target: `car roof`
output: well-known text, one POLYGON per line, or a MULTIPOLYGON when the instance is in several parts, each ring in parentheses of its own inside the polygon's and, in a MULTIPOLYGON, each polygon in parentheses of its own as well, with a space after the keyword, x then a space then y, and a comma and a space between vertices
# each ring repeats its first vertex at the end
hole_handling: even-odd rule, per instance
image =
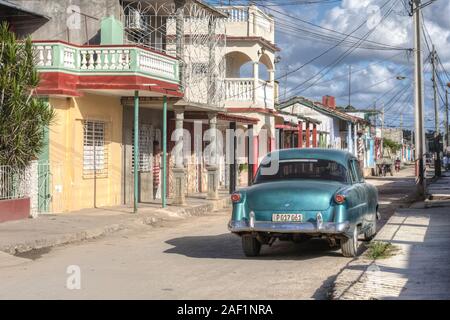
POLYGON ((278 155, 280 160, 310 159, 314 159, 329 160, 334 161, 342 165, 347 168, 349 159, 355 159, 354 155, 348 152, 348 151, 332 149, 306 148, 297 149, 284 149, 271 152, 267 157, 272 157, 278 155))

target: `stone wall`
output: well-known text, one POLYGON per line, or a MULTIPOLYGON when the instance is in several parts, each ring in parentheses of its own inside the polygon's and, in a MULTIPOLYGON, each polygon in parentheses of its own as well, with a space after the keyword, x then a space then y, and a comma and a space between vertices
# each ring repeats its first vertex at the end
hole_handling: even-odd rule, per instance
POLYGON ((77 44, 85 44, 89 41, 90 44, 100 44, 100 24, 102 19, 111 15, 119 19, 121 8, 119 0, 17 0, 12 1, 25 9, 51 18, 48 22, 41 26, 36 27, 31 23, 28 31, 34 40, 59 40, 66 41, 77 44), (87 17, 73 12, 73 10, 78 11, 89 16, 87 17))

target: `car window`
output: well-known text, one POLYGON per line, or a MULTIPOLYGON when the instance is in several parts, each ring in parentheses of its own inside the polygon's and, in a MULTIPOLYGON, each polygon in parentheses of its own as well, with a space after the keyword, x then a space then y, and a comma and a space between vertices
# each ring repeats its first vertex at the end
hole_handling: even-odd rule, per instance
POLYGON ((355 170, 353 161, 349 161, 349 172, 351 177, 352 183, 357 183, 359 182, 358 177, 356 173, 356 170, 355 170))
POLYGON ((357 160, 352 160, 350 161, 351 165, 352 179, 353 183, 363 183, 364 181, 364 177, 359 164, 357 160))
POLYGON ((342 165, 334 161, 317 159, 300 159, 296 160, 280 161, 278 171, 275 175, 267 175, 261 174, 261 167, 266 166, 270 166, 270 164, 263 164, 258 171, 255 181, 255 184, 274 181, 293 179, 307 179, 330 180, 344 183, 348 182, 346 168, 342 165))

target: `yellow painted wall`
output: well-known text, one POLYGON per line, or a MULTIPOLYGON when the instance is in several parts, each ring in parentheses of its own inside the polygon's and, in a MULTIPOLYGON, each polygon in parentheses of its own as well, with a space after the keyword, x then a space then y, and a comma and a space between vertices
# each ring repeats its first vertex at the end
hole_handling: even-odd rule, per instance
POLYGON ((83 97, 63 99, 51 98, 50 103, 56 114, 56 118, 50 129, 49 139, 50 145, 50 161, 52 177, 52 212, 56 213, 79 210, 94 207, 94 181, 93 176, 89 177, 83 176, 83 120, 97 120, 106 122, 106 137, 108 152, 108 175, 104 178, 97 178, 96 197, 96 203, 97 207, 121 205, 121 178, 122 158, 121 154, 122 142, 122 125, 123 109, 119 97, 92 95, 87 95, 83 97))

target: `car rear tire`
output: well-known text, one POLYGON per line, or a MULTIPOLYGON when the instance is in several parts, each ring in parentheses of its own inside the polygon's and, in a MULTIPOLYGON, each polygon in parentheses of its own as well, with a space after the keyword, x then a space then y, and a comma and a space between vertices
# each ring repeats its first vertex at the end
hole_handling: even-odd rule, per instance
POLYGON ((259 256, 261 248, 261 244, 256 238, 251 235, 243 235, 242 238, 242 246, 244 253, 247 257, 254 257, 259 256))
POLYGON ((374 214, 374 218, 372 222, 372 226, 364 232, 364 241, 370 241, 376 236, 377 232, 377 228, 378 212, 374 214))
POLYGON ((344 257, 356 257, 358 248, 358 236, 359 232, 358 231, 358 227, 355 227, 353 231, 352 236, 349 238, 345 238, 340 240, 341 244, 341 250, 344 257))

